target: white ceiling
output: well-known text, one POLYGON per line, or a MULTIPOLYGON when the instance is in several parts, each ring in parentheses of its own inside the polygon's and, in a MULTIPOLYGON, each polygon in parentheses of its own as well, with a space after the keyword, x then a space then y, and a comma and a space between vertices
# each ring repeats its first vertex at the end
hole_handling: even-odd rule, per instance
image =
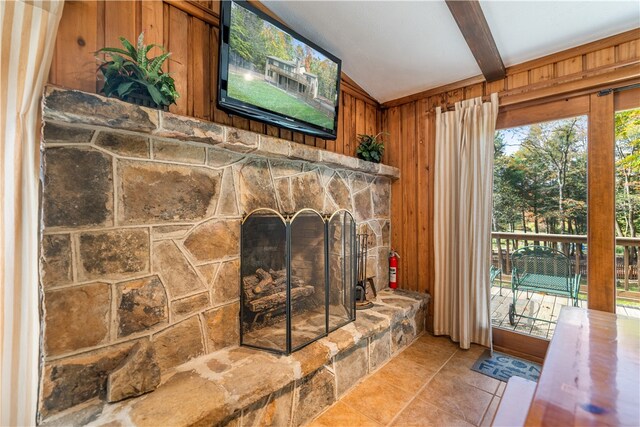
MULTIPOLYGON (((312 1, 266 0, 262 2, 294 30, 342 59, 342 70, 379 101, 383 102, 481 74, 479 69, 444 1, 312 1)), ((637 0, 621 1, 508 1, 480 0, 482 8, 504 62, 508 66, 563 50, 635 28, 640 27, 640 4, 637 0)))

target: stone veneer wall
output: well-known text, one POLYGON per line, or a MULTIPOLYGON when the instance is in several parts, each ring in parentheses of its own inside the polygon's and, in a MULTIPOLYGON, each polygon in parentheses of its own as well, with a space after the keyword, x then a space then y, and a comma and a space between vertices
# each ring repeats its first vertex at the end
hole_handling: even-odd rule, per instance
POLYGON ((374 271, 378 288, 386 287, 390 229, 390 180, 399 177, 396 169, 245 131, 149 109, 88 93, 50 88, 45 93, 43 117, 41 278, 43 335, 40 416, 45 417, 97 397, 115 401, 151 390, 160 382, 160 375, 196 356, 238 344, 239 278, 239 241, 241 216, 258 207, 269 207, 285 213, 308 207, 328 214, 341 207, 353 211, 357 221, 371 233, 369 271, 374 271))

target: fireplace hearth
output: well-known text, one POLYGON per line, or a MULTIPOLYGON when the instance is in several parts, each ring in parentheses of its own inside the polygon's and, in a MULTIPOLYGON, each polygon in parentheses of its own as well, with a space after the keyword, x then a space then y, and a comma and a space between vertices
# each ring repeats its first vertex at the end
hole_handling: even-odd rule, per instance
POLYGON ((345 210, 339 210, 331 215, 323 215, 313 209, 303 209, 293 214, 282 215, 272 209, 258 209, 243 218, 241 230, 241 322, 240 340, 243 345, 285 354, 298 350, 355 319, 356 245, 356 226, 352 214, 345 210))

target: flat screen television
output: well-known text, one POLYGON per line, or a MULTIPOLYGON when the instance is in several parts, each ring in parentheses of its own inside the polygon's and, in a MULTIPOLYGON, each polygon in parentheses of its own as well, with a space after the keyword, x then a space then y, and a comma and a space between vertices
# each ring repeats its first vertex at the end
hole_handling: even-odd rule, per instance
POLYGON ((336 139, 341 63, 339 59, 255 8, 244 1, 221 1, 221 10, 218 85, 218 107, 229 113, 326 139, 336 139))

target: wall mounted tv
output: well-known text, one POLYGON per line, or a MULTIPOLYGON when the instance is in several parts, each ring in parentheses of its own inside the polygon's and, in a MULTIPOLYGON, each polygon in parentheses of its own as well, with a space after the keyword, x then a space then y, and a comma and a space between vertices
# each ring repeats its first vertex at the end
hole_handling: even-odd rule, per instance
POLYGON ((229 113, 326 139, 336 139, 341 62, 338 58, 322 49, 244 1, 221 1, 221 14, 218 85, 218 107, 229 113))

